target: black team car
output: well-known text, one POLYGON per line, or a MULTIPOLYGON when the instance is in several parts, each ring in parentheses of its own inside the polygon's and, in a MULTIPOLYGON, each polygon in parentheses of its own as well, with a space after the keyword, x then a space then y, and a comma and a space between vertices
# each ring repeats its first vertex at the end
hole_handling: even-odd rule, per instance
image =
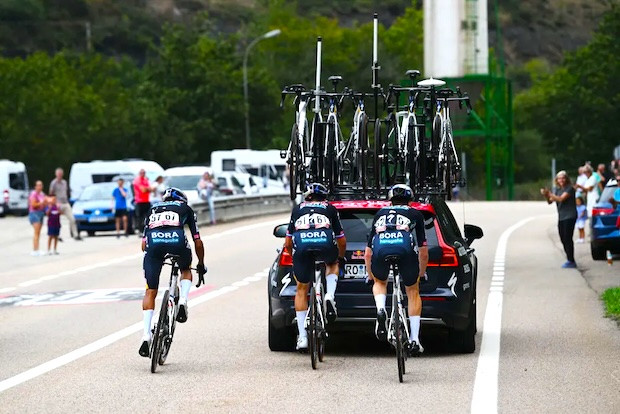
MULTIPOLYGON (((415 202, 410 204, 424 215, 426 235, 429 249, 429 262, 427 270, 427 278, 420 281, 420 292, 423 303, 421 320, 423 325, 432 324, 448 328, 451 351, 459 353, 471 353, 475 351, 476 312, 477 259, 470 245, 474 240, 483 237, 483 231, 477 226, 465 225, 463 236, 447 204, 441 198, 427 198, 424 203, 415 202)), ((376 309, 371 287, 364 283, 367 275, 364 260, 364 252, 374 215, 380 208, 390 205, 389 201, 344 200, 330 202, 338 209, 347 240, 347 250, 344 277, 339 280, 335 298, 339 317, 328 329, 374 332, 376 309)), ((268 338, 271 351, 289 351, 295 349, 296 333, 294 302, 296 283, 292 273, 292 256, 283 250, 278 255, 270 271, 268 282, 269 309, 268 338)), ((274 228, 275 237, 285 237, 287 223, 274 228)), ((390 282, 388 294, 392 295, 390 282)))

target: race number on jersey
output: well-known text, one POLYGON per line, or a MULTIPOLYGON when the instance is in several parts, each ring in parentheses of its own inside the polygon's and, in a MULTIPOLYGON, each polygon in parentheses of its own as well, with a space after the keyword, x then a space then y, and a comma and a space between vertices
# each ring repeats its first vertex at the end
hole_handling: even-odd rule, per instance
POLYGON ((305 214, 301 216, 296 220, 295 225, 295 230, 301 230, 313 228, 315 229, 326 228, 330 228, 331 224, 329 218, 324 215, 316 213, 312 213, 310 214, 305 214))
POLYGON ((179 213, 172 211, 166 211, 164 212, 156 213, 152 213, 149 218, 149 222, 148 227, 151 229, 160 227, 165 226, 173 227, 177 227, 181 226, 179 213))
POLYGON ((375 228, 377 233, 385 232, 388 228, 393 229, 406 231, 410 231, 411 220, 405 216, 398 214, 387 214, 378 218, 375 224, 375 228))

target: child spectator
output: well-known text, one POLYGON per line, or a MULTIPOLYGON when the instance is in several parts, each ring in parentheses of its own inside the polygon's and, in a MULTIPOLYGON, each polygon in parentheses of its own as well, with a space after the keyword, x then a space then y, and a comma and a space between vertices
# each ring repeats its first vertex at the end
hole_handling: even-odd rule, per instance
POLYGON ((121 177, 118 180, 118 187, 114 189, 112 195, 114 199, 115 222, 116 226, 117 238, 120 238, 120 226, 122 220, 123 227, 123 231, 126 237, 128 237, 128 221, 127 200, 126 202, 127 195, 127 191, 124 187, 124 181, 121 177))
POLYGON ((48 227, 48 248, 47 255, 53 255, 51 254, 58 255, 57 249, 58 239, 60 232, 61 225, 60 220, 60 209, 55 195, 53 195, 48 198, 48 207, 46 213, 48 220, 47 219, 48 227), (53 252, 52 249, 52 243, 53 245, 53 252))
POLYGON ((579 237, 577 243, 585 243, 585 226, 587 218, 587 209, 585 205, 582 197, 576 197, 576 203, 577 217, 576 226, 579 232, 579 237))

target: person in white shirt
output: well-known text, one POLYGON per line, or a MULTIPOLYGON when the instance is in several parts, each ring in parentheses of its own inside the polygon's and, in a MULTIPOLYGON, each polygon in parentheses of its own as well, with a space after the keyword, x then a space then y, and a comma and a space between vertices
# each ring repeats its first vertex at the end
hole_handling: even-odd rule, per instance
POLYGON ((584 185, 577 184, 576 187, 582 190, 587 196, 587 200, 586 205, 587 207, 588 217, 592 217, 592 211, 594 206, 597 202, 599 197, 597 175, 593 174, 593 168, 589 165, 584 165, 584 174, 586 175, 587 179, 584 185))
POLYGON ((576 193, 576 197, 580 197, 584 196, 585 197, 583 192, 584 191, 579 188, 580 186, 584 186, 586 182, 588 177, 585 175, 584 170, 584 166, 580 166, 578 169, 578 176, 576 180, 576 188, 577 186, 576 193))

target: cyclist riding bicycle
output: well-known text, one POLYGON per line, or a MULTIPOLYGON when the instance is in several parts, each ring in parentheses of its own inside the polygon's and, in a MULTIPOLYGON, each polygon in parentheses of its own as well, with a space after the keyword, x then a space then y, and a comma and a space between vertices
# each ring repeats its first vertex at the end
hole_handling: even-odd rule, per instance
POLYGON ((151 343, 151 324, 158 288, 160 274, 166 254, 172 254, 179 255, 178 265, 182 273, 179 306, 177 321, 181 323, 186 322, 188 317, 187 300, 192 282, 192 274, 190 268, 192 260, 192 252, 184 231, 185 224, 189 227, 194 243, 198 261, 197 269, 199 276, 198 286, 203 283, 206 270, 204 266, 204 246, 199 234, 194 211, 188 206, 186 195, 178 189, 172 187, 166 189, 162 197, 163 201, 155 204, 151 207, 149 215, 146 219, 142 241, 142 249, 145 253, 143 263, 144 274, 147 284, 142 306, 143 310, 144 331, 139 354, 144 357, 148 357, 151 343))
POLYGON ((298 331, 297 350, 303 350, 309 348, 305 323, 308 307, 308 300, 309 282, 314 279, 315 259, 325 262, 326 268, 326 292, 325 297, 328 321, 335 320, 337 312, 334 298, 337 285, 339 270, 339 261, 343 263, 346 250, 346 240, 338 212, 335 207, 326 202, 328 191, 324 184, 314 183, 309 185, 307 190, 304 194, 306 200, 293 208, 284 247, 288 252, 292 252, 294 274, 297 281, 297 290, 295 298, 295 306, 298 331))
POLYGON ((378 339, 383 341, 387 340, 387 316, 385 307, 386 301, 388 276, 390 269, 389 263, 385 260, 387 256, 399 255, 398 269, 404 282, 408 301, 408 309, 410 325, 409 350, 411 354, 423 353, 423 348, 419 339, 420 317, 422 308, 422 304, 419 292, 419 280, 425 273, 428 261, 428 250, 424 227, 424 218, 420 212, 409 206, 409 202, 413 200, 413 192, 409 186, 402 184, 396 184, 389 190, 388 199, 392 202, 392 206, 380 209, 376 214, 373 221, 365 254, 366 265, 370 276, 374 279, 373 293, 377 310, 375 333, 378 339))

